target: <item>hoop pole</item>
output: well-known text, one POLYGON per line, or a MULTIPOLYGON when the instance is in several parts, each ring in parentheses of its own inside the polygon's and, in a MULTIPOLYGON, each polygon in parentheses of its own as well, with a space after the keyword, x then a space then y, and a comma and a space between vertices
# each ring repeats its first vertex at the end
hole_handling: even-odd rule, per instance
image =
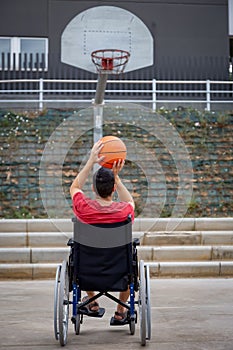
MULTIPOLYGON (((103 135, 103 125, 102 127, 103 121, 103 113, 104 97, 107 81, 107 74, 98 74, 98 79, 95 96, 94 103, 94 109, 93 107, 94 114, 93 119, 94 124, 93 141, 95 144, 103 135)), ((94 172, 98 170, 99 166, 100 165, 96 164, 94 166, 94 172)))
MULTIPOLYGON (((103 121, 103 103, 98 105, 94 103, 93 110, 94 115, 93 116, 93 122, 94 126, 93 135, 93 143, 95 143, 100 139, 103 137, 103 125, 102 127, 103 121)), ((93 171, 94 173, 98 170, 100 166, 98 164, 94 164, 93 171)))
POLYGON ((103 103, 104 97, 107 81, 108 75, 106 74, 98 74, 98 80, 96 90, 94 103, 97 105, 99 105, 103 103))

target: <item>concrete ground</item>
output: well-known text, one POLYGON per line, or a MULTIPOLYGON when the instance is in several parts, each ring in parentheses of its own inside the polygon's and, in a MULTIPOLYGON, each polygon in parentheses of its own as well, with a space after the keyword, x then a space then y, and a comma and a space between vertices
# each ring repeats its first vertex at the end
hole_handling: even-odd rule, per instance
MULTIPOLYGON (((147 344, 147 349, 164 350, 233 350, 233 279, 151 279, 152 326, 152 338, 147 344)), ((54 280, 38 281, 0 281, 0 349, 15 350, 21 350, 30 349, 34 350, 59 349, 61 345, 54 339, 53 328, 53 296, 54 280)), ((100 300, 102 305, 106 307, 106 313, 102 319, 85 318, 84 322, 81 326, 80 335, 75 335, 73 326, 70 321, 67 349, 71 350, 84 349, 102 350, 129 349, 141 349, 139 334, 139 324, 136 325, 135 335, 129 335, 129 326, 117 327, 109 327, 109 320, 115 309, 115 303, 103 296, 100 300)))

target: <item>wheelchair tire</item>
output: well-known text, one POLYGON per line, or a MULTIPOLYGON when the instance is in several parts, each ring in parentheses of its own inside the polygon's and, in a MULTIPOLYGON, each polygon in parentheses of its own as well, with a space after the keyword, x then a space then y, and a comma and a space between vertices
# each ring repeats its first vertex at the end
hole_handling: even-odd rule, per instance
POLYGON ((58 300, 59 290, 60 276, 61 270, 61 266, 60 264, 57 268, 55 281, 54 290, 54 331, 55 339, 58 340, 59 340, 58 323, 58 300))
POLYGON ((135 334, 135 318, 134 320, 130 320, 129 326, 130 330, 130 334, 133 335, 135 334))
POLYGON ((59 296, 58 300, 59 306, 59 338, 60 344, 61 346, 65 346, 67 342, 68 329, 69 313, 69 284, 68 269, 67 262, 64 260, 62 264, 60 276, 60 281, 59 296))
POLYGON ((147 339, 150 340, 151 338, 151 310, 150 293, 150 272, 149 267, 150 266, 146 265, 146 311, 147 333, 147 339))
POLYGON ((78 314, 76 316, 75 323, 74 328, 75 326, 75 334, 78 335, 80 334, 80 326, 82 322, 81 323, 81 319, 82 315, 78 314))
POLYGON ((146 285, 145 274, 144 261, 142 260, 140 260, 139 269, 139 275, 140 279, 139 280, 139 309, 140 327, 140 331, 141 345, 144 346, 146 345, 146 285))

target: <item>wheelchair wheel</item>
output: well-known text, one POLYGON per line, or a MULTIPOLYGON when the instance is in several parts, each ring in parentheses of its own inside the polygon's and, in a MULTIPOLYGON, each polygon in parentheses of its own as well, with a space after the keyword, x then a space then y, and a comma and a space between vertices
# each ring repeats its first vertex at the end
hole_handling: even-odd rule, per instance
POLYGON ((54 331, 55 339, 57 340, 59 339, 58 324, 58 300, 59 286, 60 280, 61 266, 60 264, 57 268, 55 281, 54 290, 54 331))
POLYGON ((129 324, 130 334, 133 335, 135 334, 135 322, 136 324, 135 318, 135 314, 133 318, 130 318, 129 324))
POLYGON ((139 309, 140 327, 140 331, 141 345, 144 346, 146 345, 146 285, 145 274, 144 261, 140 259, 139 272, 140 279, 139 284, 139 309))
POLYGON ((58 311, 59 319, 59 338, 60 344, 61 346, 65 346, 67 342, 68 327, 69 315, 69 284, 68 269, 67 262, 63 261, 61 268, 60 279, 60 285, 59 292, 58 305, 59 313, 58 311))
POLYGON ((149 267, 150 266, 146 265, 146 311, 147 333, 147 339, 150 340, 151 338, 151 310, 150 293, 150 274, 149 267))
POLYGON ((78 314, 76 315, 75 324, 75 334, 78 335, 80 334, 80 326, 82 322, 82 315, 78 314))

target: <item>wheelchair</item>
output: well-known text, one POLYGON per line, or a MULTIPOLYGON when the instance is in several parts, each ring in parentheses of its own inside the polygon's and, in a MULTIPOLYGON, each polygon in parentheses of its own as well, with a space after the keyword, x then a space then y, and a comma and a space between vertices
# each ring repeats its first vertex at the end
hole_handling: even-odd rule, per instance
MULTIPOLYGON (((97 312, 90 311, 86 306, 102 296, 104 296, 125 307, 127 311, 127 317, 123 323, 129 326, 129 334, 135 335, 135 325, 139 323, 140 342, 142 346, 146 346, 147 340, 151 340, 151 317, 150 294, 150 277, 149 266, 145 264, 143 260, 138 261, 137 252, 137 247, 140 243, 138 238, 132 241, 132 223, 130 217, 123 222, 111 224, 94 224, 90 225, 82 223, 76 218, 72 218, 73 224, 73 238, 69 240, 67 244, 70 248, 70 252, 68 261, 64 260, 57 268, 54 290, 54 331, 55 339, 59 341, 61 346, 66 346, 68 337, 69 311, 72 309, 71 321, 74 326, 74 331, 76 335, 80 334, 80 330, 84 317, 93 317, 100 318, 104 316, 105 309, 100 307, 97 312), (125 303, 114 296, 111 292, 117 292, 129 290, 130 292, 129 300, 125 303), (96 292, 95 296, 91 298, 81 298, 82 291, 91 290, 96 292)), ((111 318, 110 325, 116 325, 111 318)))

